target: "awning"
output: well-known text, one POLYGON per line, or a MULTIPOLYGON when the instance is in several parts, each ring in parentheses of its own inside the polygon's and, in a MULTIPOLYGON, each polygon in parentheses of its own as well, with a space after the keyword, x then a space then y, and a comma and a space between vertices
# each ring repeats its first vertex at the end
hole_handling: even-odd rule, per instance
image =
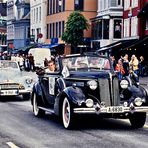
POLYGON ((128 48, 137 48, 141 46, 145 46, 148 45, 148 35, 146 36, 142 38, 141 38, 129 46, 125 48, 121 49, 124 50, 128 48))
POLYGON ((146 2, 142 9, 140 11, 137 16, 140 18, 141 17, 148 17, 148 2, 146 2))
POLYGON ((104 46, 97 51, 99 54, 99 52, 113 50, 111 49, 117 48, 121 50, 125 48, 127 48, 132 45, 136 43, 138 40, 139 39, 132 39, 130 40, 121 40, 114 43, 110 44, 106 46, 104 46))
POLYGON ((29 49, 32 48, 36 48, 37 46, 37 44, 31 44, 33 45, 29 45, 24 47, 19 48, 17 51, 28 52, 29 49))
POLYGON ((48 49, 54 48, 59 46, 61 44, 44 44, 40 46, 43 48, 50 48, 48 49))

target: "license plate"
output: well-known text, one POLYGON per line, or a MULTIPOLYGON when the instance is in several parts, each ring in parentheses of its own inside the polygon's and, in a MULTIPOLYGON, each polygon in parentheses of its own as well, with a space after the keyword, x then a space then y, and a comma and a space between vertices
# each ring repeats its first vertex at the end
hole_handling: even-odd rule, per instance
POLYGON ((122 106, 113 106, 111 107, 107 107, 107 113, 123 113, 124 111, 124 110, 122 106))
POLYGON ((17 95, 17 93, 18 95, 17 90, 1 90, 1 95, 7 95, 5 96, 12 95, 17 95))

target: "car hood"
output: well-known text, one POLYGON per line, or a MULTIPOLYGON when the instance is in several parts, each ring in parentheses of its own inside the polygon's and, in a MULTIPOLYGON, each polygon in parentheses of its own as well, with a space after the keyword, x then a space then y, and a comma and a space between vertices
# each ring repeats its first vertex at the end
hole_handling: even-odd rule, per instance
POLYGON ((74 72, 70 74, 70 77, 77 78, 84 78, 89 79, 87 78, 92 79, 105 78, 109 78, 110 76, 110 72, 105 72, 107 71, 103 72, 105 71, 101 71, 99 72, 74 72))
POLYGON ((8 71, 4 70, 1 70, 0 73, 0 83, 13 82, 17 82, 19 78, 20 79, 22 75, 22 73, 21 72, 13 70, 14 71, 10 70, 12 71, 6 70, 8 71))

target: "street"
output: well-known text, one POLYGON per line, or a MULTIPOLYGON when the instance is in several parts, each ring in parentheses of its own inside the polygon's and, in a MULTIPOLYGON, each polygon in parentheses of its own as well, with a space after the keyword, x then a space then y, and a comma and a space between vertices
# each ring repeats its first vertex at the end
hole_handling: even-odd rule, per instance
POLYGON ((102 148, 108 147, 113 148, 117 147, 124 148, 122 147, 130 148, 132 147, 137 148, 141 147, 146 148, 148 147, 148 117, 144 128, 140 129, 132 129, 128 121, 129 120, 125 120, 107 119, 97 120, 93 118, 88 120, 84 118, 78 121, 79 122, 78 127, 74 130, 65 130, 56 117, 52 115, 47 114, 41 119, 34 116, 32 112, 32 107, 30 101, 24 101, 19 97, 14 98, 6 98, 0 101, 0 117, 1 121, 0 126, 0 147, 3 148, 18 148, 16 147, 25 148, 76 148, 81 147, 88 148, 92 147, 95 148, 101 147, 102 148))

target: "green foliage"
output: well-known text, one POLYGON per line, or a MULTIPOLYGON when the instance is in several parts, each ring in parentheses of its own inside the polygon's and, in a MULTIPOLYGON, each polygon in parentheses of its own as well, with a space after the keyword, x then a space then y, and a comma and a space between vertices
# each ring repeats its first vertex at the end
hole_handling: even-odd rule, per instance
POLYGON ((64 41, 68 44, 70 44, 74 47, 83 43, 83 31, 88 29, 89 27, 88 21, 86 19, 80 12, 76 11, 75 11, 69 15, 68 20, 66 24, 66 28, 65 31, 62 36, 62 40, 64 41))

